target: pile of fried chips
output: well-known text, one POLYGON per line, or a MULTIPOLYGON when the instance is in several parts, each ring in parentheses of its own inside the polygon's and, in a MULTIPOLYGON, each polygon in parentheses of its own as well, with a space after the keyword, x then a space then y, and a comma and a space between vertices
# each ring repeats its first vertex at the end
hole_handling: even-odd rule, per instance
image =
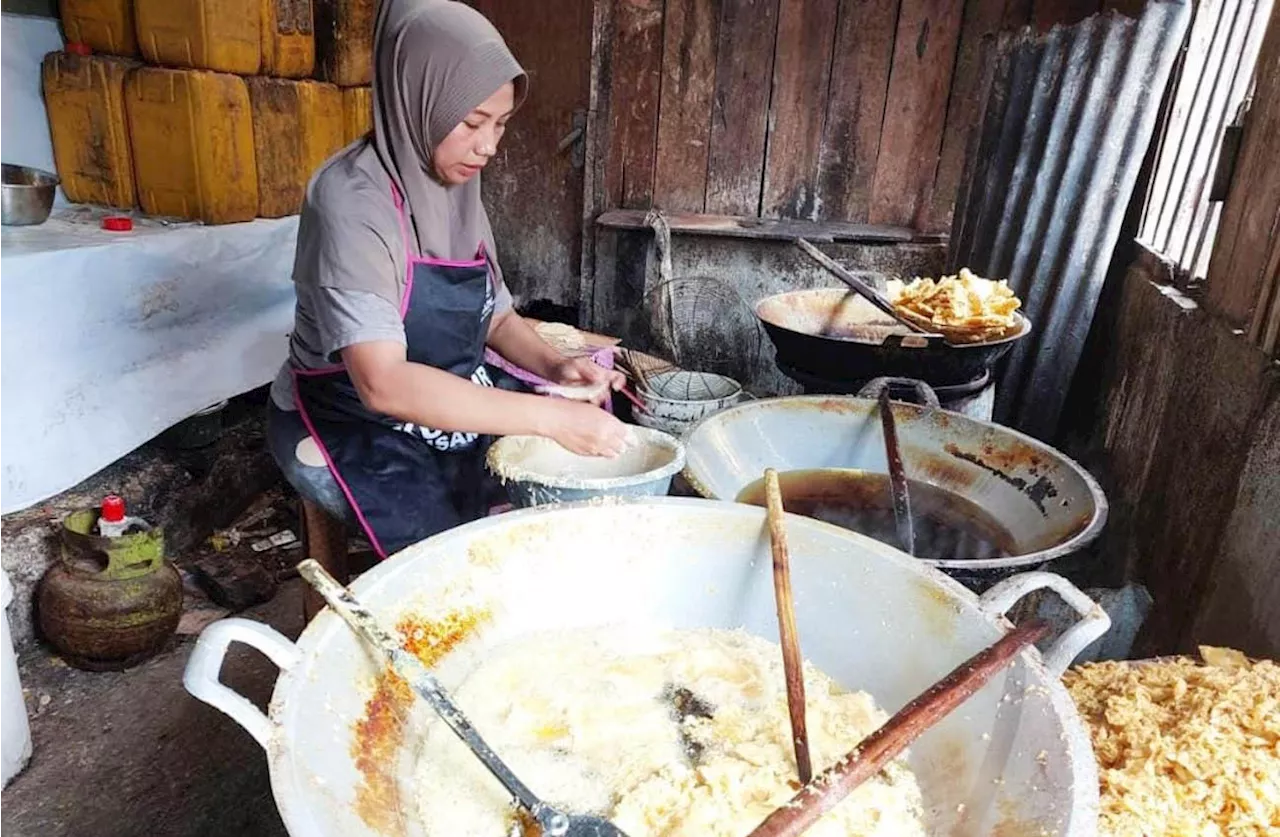
POLYGON ((1280 834, 1280 665, 1270 661, 1252 662, 1237 651, 1201 646, 1202 664, 1187 658, 1135 663, 1112 662, 1083 665, 1065 674, 1065 682, 1091 732, 1101 783, 1100 833, 1114 837, 1246 837, 1280 834))
POLYGON ((958 274, 937 279, 917 278, 906 284, 894 279, 888 283, 888 297, 901 317, 931 332, 942 334, 950 343, 983 343, 1014 335, 1022 325, 1016 313, 1022 304, 1004 281, 991 281, 977 276, 963 267, 958 274))

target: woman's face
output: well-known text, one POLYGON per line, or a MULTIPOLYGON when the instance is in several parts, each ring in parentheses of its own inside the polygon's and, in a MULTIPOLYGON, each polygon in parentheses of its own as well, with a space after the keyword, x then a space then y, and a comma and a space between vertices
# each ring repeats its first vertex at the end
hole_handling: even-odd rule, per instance
POLYGON ((444 139, 434 151, 433 161, 437 178, 446 185, 459 185, 473 178, 494 156, 514 106, 514 85, 509 81, 468 114, 444 139))

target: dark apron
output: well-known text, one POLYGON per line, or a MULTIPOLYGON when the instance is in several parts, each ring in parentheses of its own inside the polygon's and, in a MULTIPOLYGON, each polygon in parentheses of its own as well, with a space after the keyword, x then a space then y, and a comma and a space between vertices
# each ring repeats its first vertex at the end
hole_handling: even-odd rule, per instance
MULTIPOLYGON (((376 552, 382 558, 418 541, 486 514, 483 458, 489 439, 476 434, 432 430, 368 410, 363 404, 344 366, 315 370, 293 369, 297 407, 376 552)), ((482 385, 493 386, 482 359, 495 301, 492 273, 482 245, 473 261, 455 262, 417 256, 412 249, 402 200, 396 192, 394 198, 406 247, 407 274, 401 305, 409 361, 439 368, 482 385)))

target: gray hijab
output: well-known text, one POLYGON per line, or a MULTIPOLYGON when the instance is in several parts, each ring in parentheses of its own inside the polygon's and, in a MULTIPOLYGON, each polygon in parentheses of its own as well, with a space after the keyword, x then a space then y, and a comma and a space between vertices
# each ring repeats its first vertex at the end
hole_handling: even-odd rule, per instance
POLYGON ((526 74, 492 24, 472 7, 449 0, 382 0, 375 27, 373 87, 374 120, 373 145, 379 160, 403 197, 417 253, 445 259, 470 259, 481 242, 496 265, 493 235, 482 201, 479 175, 462 185, 446 187, 435 180, 431 157, 434 149, 468 114, 507 82, 515 82, 517 107, 523 99, 527 85, 526 74))

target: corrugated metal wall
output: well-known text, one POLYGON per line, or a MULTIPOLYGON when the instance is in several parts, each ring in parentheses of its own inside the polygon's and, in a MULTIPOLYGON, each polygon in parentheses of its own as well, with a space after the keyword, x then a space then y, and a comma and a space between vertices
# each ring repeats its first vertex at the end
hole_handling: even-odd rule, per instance
POLYGON ((952 267, 968 266, 980 275, 1007 279, 1021 298, 1035 329, 1006 359, 997 388, 996 420, 1048 441, 1055 435, 1064 401, 1081 354, 1120 228, 1156 123, 1161 99, 1191 15, 1188 0, 1149 1, 1139 21, 1112 12, 1036 36, 1028 31, 1001 36, 989 60, 990 77, 982 108, 981 129, 971 150, 955 214, 949 259, 952 267))

